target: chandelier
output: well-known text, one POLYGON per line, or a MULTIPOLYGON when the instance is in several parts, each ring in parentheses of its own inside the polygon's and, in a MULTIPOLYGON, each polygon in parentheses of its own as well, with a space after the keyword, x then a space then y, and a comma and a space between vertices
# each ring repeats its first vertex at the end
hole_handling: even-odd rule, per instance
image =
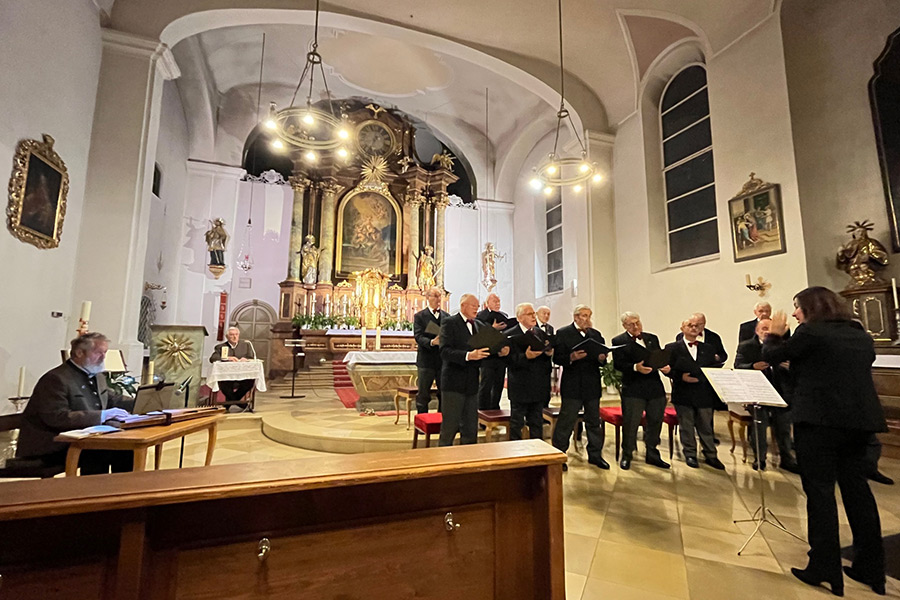
POLYGON ((587 149, 577 129, 565 104, 565 78, 563 48, 563 27, 562 0, 558 0, 560 73, 560 106, 556 115, 557 119, 553 149, 544 163, 533 169, 534 175, 529 184, 535 189, 542 190, 548 196, 553 193, 554 188, 572 185, 574 191, 579 192, 583 189, 582 184, 590 180, 598 184, 603 178, 597 171, 597 165, 587 159, 587 149), (558 148, 560 133, 566 121, 575 135, 581 150, 580 156, 560 156, 558 148))
POLYGON ((275 101, 270 103, 268 116, 264 124, 267 129, 277 134, 278 138, 271 143, 275 150, 284 149, 287 144, 306 151, 303 156, 307 162, 314 163, 319 159, 319 152, 333 150, 342 158, 350 156, 345 146, 350 136, 349 129, 343 121, 343 114, 340 119, 334 112, 333 101, 322 64, 322 58, 318 51, 319 0, 316 0, 314 38, 310 51, 306 55, 306 62, 288 107, 278 111, 275 101), (317 70, 320 75, 322 87, 324 88, 326 110, 313 105, 313 95, 317 70), (295 104, 297 97, 304 85, 308 86, 305 104, 299 106, 295 104))

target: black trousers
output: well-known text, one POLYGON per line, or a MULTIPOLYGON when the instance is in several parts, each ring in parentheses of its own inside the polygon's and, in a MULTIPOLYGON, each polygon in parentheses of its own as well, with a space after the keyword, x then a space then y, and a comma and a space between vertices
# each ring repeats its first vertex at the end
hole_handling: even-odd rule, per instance
POLYGON ((581 399, 562 396, 560 411, 552 440, 552 445, 563 452, 567 452, 579 411, 583 409, 584 413, 584 420, 588 441, 587 450, 589 461, 593 462, 602 458, 602 448, 604 441, 604 432, 600 425, 599 408, 600 398, 581 399))
POLYGON ((501 361, 495 361, 491 359, 486 359, 481 366, 480 380, 478 392, 478 410, 496 410, 500 408, 500 401, 504 384, 506 372, 506 365, 501 361))
POLYGON ((477 398, 475 394, 469 395, 459 392, 446 391, 443 395, 442 408, 442 419, 439 446, 452 446, 457 433, 460 433, 460 445, 477 443, 478 424, 477 419, 477 398))
POLYGON ((438 412, 441 412, 440 398, 441 400, 440 387, 441 369, 434 369, 419 367, 417 368, 418 386, 418 390, 416 398, 416 407, 417 413, 427 413, 431 395, 432 384, 437 383, 438 390, 437 394, 438 398, 438 412))
POLYGON ((623 417, 623 426, 622 457, 631 460, 637 448, 637 432, 644 414, 646 412, 646 423, 644 430, 645 456, 659 458, 659 452, 657 448, 660 441, 660 435, 667 401, 665 395, 657 398, 649 399, 630 397, 622 397, 621 402, 623 417))
POLYGON ((242 402, 243 397, 252 389, 255 384, 255 380, 250 379, 246 380, 226 381, 219 381, 219 389, 225 396, 228 403, 239 403, 242 407, 247 407, 247 402, 242 402))
POLYGON ((835 482, 840 487, 843 503, 853 535, 853 568, 870 581, 885 581, 884 550, 877 504, 868 484, 866 450, 871 434, 867 432, 814 425, 806 423, 795 423, 794 438, 803 487, 807 497, 809 556, 808 568, 821 577, 839 581, 842 576, 838 514, 835 495, 835 482))
POLYGON ((543 414, 542 416, 543 405, 541 401, 521 402, 511 399, 510 424, 510 431, 509 436, 511 440, 518 440, 522 439, 522 429, 526 423, 529 429, 529 439, 543 439, 543 414))
POLYGON ((757 461, 765 463, 768 450, 767 432, 769 427, 773 428, 774 436, 779 450, 780 464, 785 465, 794 462, 792 451, 793 446, 791 432, 791 414, 789 409, 770 407, 760 407, 758 411, 760 424, 754 422, 754 426, 749 429, 750 445, 755 456, 756 454, 756 438, 759 434, 759 455, 757 461))

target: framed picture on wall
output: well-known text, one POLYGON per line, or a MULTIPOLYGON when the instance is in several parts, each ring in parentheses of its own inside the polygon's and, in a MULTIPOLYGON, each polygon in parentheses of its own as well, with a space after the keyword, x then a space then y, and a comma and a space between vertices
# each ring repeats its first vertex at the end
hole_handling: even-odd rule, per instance
POLYGON ((54 138, 44 133, 43 141, 31 140, 22 140, 18 143, 15 154, 12 174, 9 185, 8 227, 13 235, 23 241, 45 249, 54 248, 59 245, 66 208, 66 200, 69 184, 66 166, 53 148, 54 138))
POLYGON ((779 185, 765 182, 755 177, 755 173, 751 173, 750 178, 739 193, 728 202, 728 209, 735 261, 739 262, 786 252, 784 225, 779 185))

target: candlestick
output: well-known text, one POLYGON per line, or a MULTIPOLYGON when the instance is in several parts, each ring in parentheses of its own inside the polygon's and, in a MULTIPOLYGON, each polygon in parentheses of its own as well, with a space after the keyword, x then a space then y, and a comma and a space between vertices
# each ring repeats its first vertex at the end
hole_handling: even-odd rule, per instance
MULTIPOLYGON (((155 368, 154 361, 149 361, 147 371, 147 384, 154 384, 154 372, 155 368)), ((222 350, 225 350, 224 346, 222 350)))
POLYGON ((894 310, 900 310, 900 302, 898 302, 898 296, 896 278, 892 278, 891 283, 892 281, 892 291, 894 306, 894 310))
POLYGON ((751 277, 750 274, 746 274, 745 277, 747 286, 751 286, 752 285, 751 281, 751 277))
POLYGON ((381 348, 381 328, 380 326, 376 328, 375 346, 375 350, 380 350, 381 348))
POLYGON ((365 326, 363 326, 361 332, 361 348, 364 352, 366 349, 366 330, 365 326))
POLYGON ((17 392, 17 397, 21 398, 24 396, 25 378, 26 367, 22 366, 19 371, 18 385, 17 392))
POLYGON ((83 301, 81 310, 81 314, 80 319, 85 322, 89 321, 91 311, 92 303, 91 301, 83 301))

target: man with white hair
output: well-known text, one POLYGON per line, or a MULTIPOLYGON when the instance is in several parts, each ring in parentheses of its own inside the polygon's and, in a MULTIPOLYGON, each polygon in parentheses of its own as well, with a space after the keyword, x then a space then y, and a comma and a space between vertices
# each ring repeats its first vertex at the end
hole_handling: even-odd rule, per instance
POLYGON ((522 303, 516 306, 517 326, 509 329, 506 334, 511 341, 508 362, 508 384, 507 389, 511 407, 510 416, 510 440, 522 439, 521 431, 524 425, 528 425, 530 439, 543 439, 543 419, 542 412, 545 395, 549 396, 550 386, 550 365, 553 348, 536 328, 536 316, 532 303, 522 303), (545 344, 544 348, 532 348, 539 343, 545 344))
MULTIPOLYGON (((226 341, 216 345, 209 359, 211 363, 222 361, 230 362, 245 361, 256 358, 255 350, 250 342, 240 340, 240 330, 233 326, 226 331, 226 341)), ((226 404, 235 405, 245 411, 250 404, 243 399, 255 384, 255 379, 245 379, 247 380, 219 381, 219 388, 226 397, 226 404)))
POLYGON ((739 337, 738 344, 747 340, 751 339, 755 336, 757 326, 760 321, 770 319, 772 311, 770 303, 765 301, 760 301, 755 304, 753 311, 755 318, 751 320, 741 323, 739 329, 739 337))
MULTIPOLYGON (((38 381, 25 408, 18 441, 17 459, 39 459, 44 466, 64 465, 69 444, 54 441, 55 436, 64 431, 95 426, 115 418, 127 416, 134 406, 134 400, 125 398, 109 389, 102 374, 109 340, 102 333, 92 332, 80 336, 71 342, 70 359, 44 374, 38 381)), ((79 464, 82 475, 132 471, 133 466, 133 451, 87 450, 81 453, 79 464)))
MULTIPOLYGON (((485 359, 482 364, 480 385, 478 393, 478 409, 483 410, 496 410, 500 408, 500 403, 506 375, 506 362, 493 356, 485 359)), ((508 315, 500 310, 500 298, 496 293, 492 293, 487 296, 484 309, 477 313, 475 318, 483 324, 492 327, 502 332, 508 328, 508 315)))

